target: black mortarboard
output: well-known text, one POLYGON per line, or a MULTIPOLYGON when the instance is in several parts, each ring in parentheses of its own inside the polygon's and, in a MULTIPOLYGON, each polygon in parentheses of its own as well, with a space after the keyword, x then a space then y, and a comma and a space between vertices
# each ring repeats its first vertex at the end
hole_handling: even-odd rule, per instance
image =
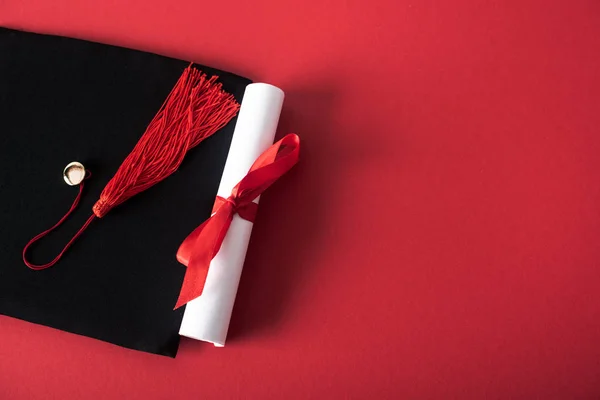
MULTIPOLYGON (((79 40, 17 31, 0 28, 0 313, 134 349, 170 356, 176 355, 183 309, 173 311, 186 268, 177 262, 175 254, 183 239, 202 221, 210 215, 233 133, 235 118, 223 128, 191 150, 176 173, 116 208, 99 223, 90 225, 55 267, 33 272, 22 261, 22 249, 34 235, 53 225, 67 211, 78 190, 63 184, 62 171, 70 161, 81 161, 94 175, 87 181, 80 205, 59 229, 32 247, 30 258, 42 262, 52 259, 84 223, 103 189, 138 141, 189 63, 153 54, 79 40)), ((210 76, 217 74, 224 90, 240 102, 249 80, 229 73, 195 64, 199 70, 210 76)))

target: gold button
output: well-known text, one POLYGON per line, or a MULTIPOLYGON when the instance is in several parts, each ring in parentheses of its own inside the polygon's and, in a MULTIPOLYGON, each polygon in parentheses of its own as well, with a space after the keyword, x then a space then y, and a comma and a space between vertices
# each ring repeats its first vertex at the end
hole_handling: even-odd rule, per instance
POLYGON ((85 167, 81 163, 77 162, 70 162, 65 168, 63 172, 63 177, 66 183, 71 186, 75 186, 80 184, 84 179, 86 174, 85 167))

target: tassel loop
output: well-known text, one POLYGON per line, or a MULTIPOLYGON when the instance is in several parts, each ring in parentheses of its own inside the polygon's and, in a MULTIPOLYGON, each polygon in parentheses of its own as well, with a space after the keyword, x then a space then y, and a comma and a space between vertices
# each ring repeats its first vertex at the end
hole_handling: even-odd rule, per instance
POLYGON ((67 212, 55 225, 32 238, 26 245, 23 250, 22 255, 23 260, 26 266, 33 270, 41 270, 49 268, 58 262, 62 256, 73 243, 89 225, 95 217, 95 215, 91 215, 86 222, 65 246, 61 252, 50 262, 45 264, 40 265, 31 263, 27 258, 27 253, 30 246, 53 231, 62 224, 77 207, 81 198, 84 187, 84 181, 91 177, 91 171, 86 171, 83 179, 79 184, 79 192, 70 208, 67 212))

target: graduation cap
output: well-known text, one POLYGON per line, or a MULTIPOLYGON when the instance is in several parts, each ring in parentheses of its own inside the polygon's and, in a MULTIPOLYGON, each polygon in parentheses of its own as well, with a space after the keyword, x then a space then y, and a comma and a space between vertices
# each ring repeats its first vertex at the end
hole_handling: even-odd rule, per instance
MULTIPOLYGON (((183 309, 172 310, 178 298, 183 305, 202 292, 188 284, 184 302, 180 293, 186 269, 175 257, 175 251, 186 238, 178 257, 186 266, 201 231, 196 226, 211 216, 213 209, 227 159, 239 108, 250 80, 227 72, 158 55, 74 39, 23 32, 0 28, 0 116, 3 126, 0 139, 0 313, 139 350, 170 356, 176 355, 183 309)), ((219 198, 228 215, 220 218, 228 224, 210 255, 216 255, 234 214, 245 209, 256 196, 296 162, 298 144, 286 138, 251 168, 261 177, 263 188, 255 193, 241 185, 243 193, 219 198), (275 174, 272 164, 283 163, 275 174)), ((246 106, 245 118, 254 118, 256 113, 246 106)), ((283 94, 274 96, 280 111, 283 94)), ((278 115, 269 128, 274 136, 278 115)), ((224 339, 209 340, 220 345, 224 339)))

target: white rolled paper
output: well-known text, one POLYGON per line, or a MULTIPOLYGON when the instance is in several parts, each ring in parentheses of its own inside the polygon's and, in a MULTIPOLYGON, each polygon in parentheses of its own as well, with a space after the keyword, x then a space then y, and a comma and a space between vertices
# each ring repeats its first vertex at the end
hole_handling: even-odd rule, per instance
MULTIPOLYGON (((202 295, 187 304, 179 333, 183 336, 212 343, 218 347, 224 346, 250 237, 253 223, 243 219, 238 215, 234 215, 232 222, 218 253, 211 262, 202 295)), ((273 144, 285 93, 275 86, 263 83, 254 83, 246 87, 221 181, 217 195, 228 199, 233 188, 245 176, 256 159, 269 147, 273 144)))

